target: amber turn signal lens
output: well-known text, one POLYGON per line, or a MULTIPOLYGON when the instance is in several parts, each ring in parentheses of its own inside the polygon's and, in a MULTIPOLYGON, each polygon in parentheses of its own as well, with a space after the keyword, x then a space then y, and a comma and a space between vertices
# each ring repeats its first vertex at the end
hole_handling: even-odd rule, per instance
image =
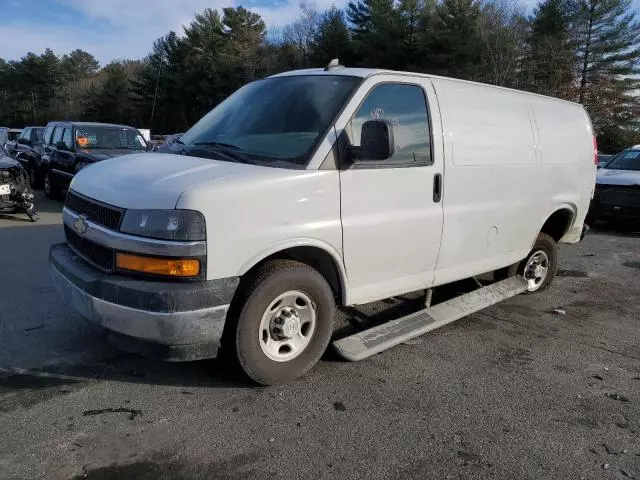
POLYGON ((180 259, 147 257, 120 253, 116 253, 116 267, 122 269, 150 274, 179 277, 194 277, 200 274, 200 262, 196 259, 180 259))

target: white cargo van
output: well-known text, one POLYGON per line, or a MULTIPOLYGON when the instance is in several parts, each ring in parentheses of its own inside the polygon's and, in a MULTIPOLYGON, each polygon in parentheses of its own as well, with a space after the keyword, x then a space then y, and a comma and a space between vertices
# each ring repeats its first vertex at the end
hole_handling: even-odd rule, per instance
POLYGON ((419 292, 462 279, 492 273, 496 282, 443 304, 431 306, 428 294, 424 310, 334 342, 335 349, 348 360, 359 360, 510 296, 548 288, 556 271, 556 242, 580 242, 596 174, 596 152, 591 122, 581 105, 527 93, 430 75, 333 67, 289 72, 247 84, 215 108, 182 137, 175 154, 139 154, 101 162, 80 171, 71 183, 63 212, 66 243, 51 247, 50 261, 56 284, 68 302, 84 315, 110 331, 112 340, 123 349, 175 361, 215 357, 219 348, 233 353, 248 376, 262 384, 286 381, 304 374, 318 361, 332 338, 335 307, 355 306, 411 292, 419 292))

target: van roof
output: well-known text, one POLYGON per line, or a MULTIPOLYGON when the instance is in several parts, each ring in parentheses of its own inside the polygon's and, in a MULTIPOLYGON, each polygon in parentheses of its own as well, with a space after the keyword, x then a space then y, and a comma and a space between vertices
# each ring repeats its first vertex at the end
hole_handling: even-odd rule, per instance
POLYGON ((444 79, 467 84, 481 85, 486 87, 535 96, 540 98, 563 102, 578 106, 583 107, 581 104, 553 97, 505 87, 442 76, 412 72, 365 68, 334 67, 329 69, 321 68, 302 69, 283 72, 268 78, 273 78, 290 76, 311 75, 336 75, 366 78, 376 75, 384 74, 410 77, 444 79))

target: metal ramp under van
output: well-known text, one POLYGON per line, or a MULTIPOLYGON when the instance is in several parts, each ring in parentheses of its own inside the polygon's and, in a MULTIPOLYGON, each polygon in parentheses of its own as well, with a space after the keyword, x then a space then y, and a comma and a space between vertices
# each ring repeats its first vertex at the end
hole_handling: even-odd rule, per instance
POLYGON ((349 361, 359 361, 404 342, 446 325, 478 311, 527 291, 527 282, 522 276, 515 276, 507 279, 462 295, 439 304, 360 332, 333 342, 333 347, 340 356, 349 361))

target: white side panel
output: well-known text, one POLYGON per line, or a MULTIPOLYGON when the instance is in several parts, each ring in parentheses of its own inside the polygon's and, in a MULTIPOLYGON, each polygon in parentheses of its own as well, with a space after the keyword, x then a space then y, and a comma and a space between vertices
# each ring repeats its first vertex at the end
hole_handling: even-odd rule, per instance
POLYGON ((442 245, 436 275, 436 284, 441 284, 504 267, 525 257, 540 227, 539 220, 544 216, 545 204, 539 200, 551 196, 548 186, 539 180, 539 162, 536 151, 536 138, 527 102, 528 95, 482 85, 437 78, 433 82, 442 110, 446 158, 444 182, 444 225, 442 245))
POLYGON ((593 134, 591 124, 582 106, 566 103, 538 100, 531 106, 539 135, 539 151, 542 162, 541 181, 546 185, 550 195, 544 199, 548 213, 554 211, 559 204, 569 204, 575 209, 576 217, 573 226, 562 241, 572 243, 579 241, 583 225, 593 193, 597 168, 594 162, 593 134))

